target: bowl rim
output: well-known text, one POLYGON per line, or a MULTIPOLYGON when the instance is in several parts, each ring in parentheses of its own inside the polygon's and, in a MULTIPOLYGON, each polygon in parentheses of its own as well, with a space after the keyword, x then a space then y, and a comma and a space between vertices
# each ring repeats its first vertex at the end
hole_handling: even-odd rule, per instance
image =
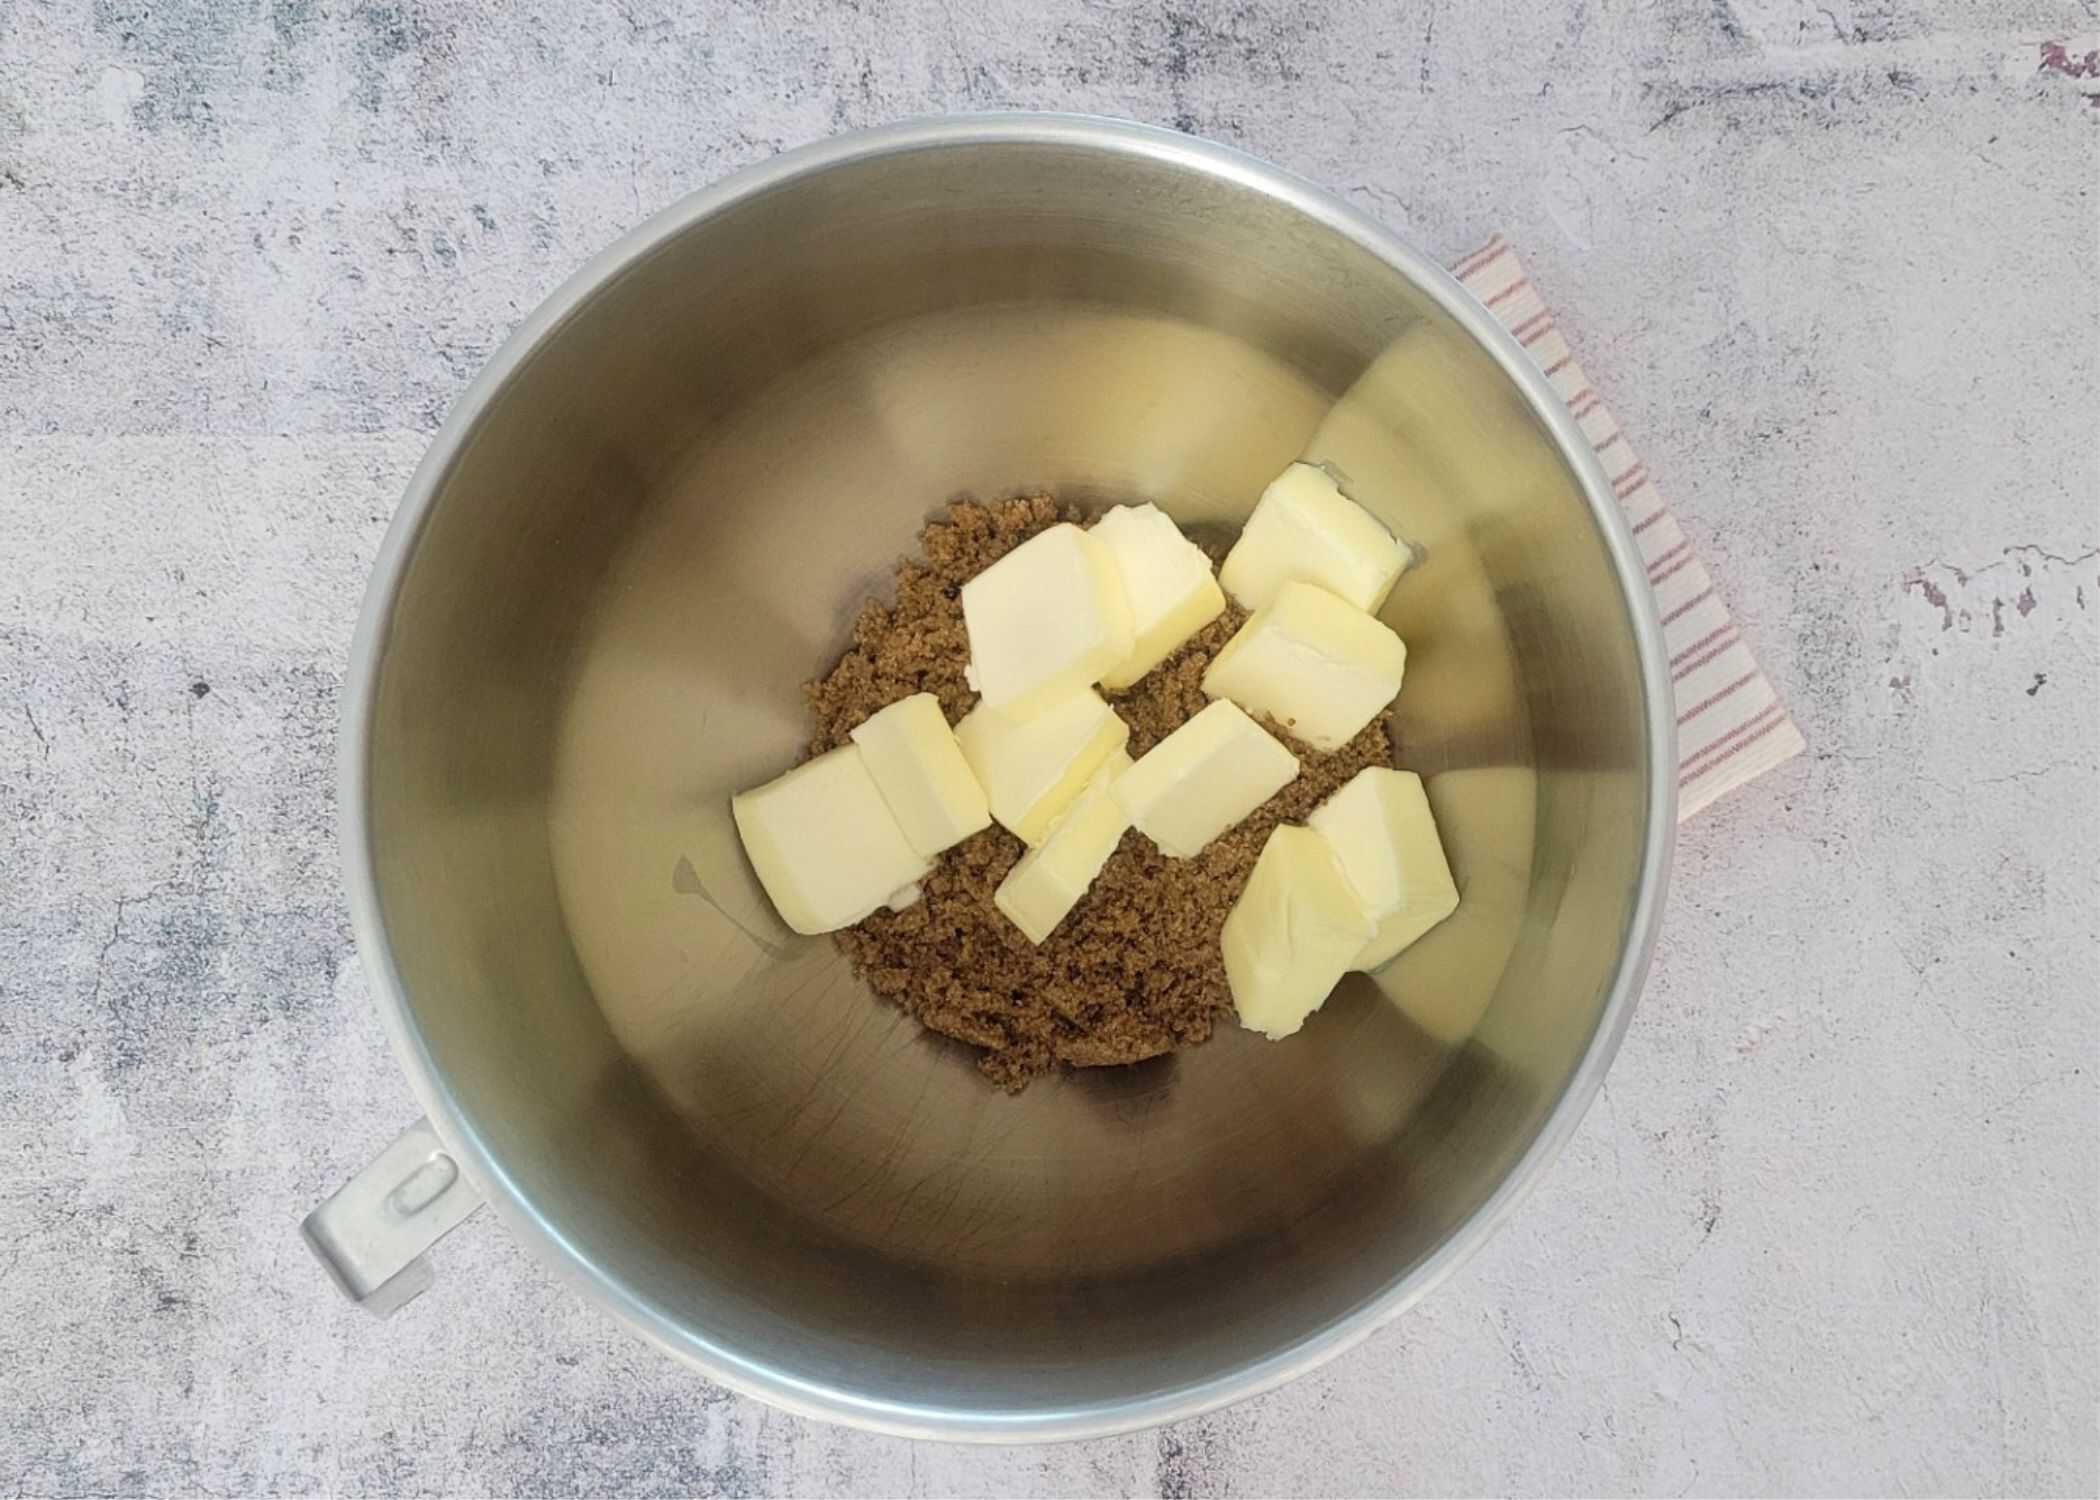
POLYGON ((1237 149, 1146 124, 1081 114, 1014 112, 920 117, 829 138, 783 152, 690 193, 630 230, 571 275, 522 321, 450 407, 411 478, 375 557, 346 665, 337 760, 340 859, 355 940, 380 1018, 419 1104, 506 1227, 573 1288, 648 1341, 728 1388, 793 1413, 899 1437, 972 1442, 1040 1442, 1109 1436, 1194 1417, 1282 1385, 1352 1347, 1442 1283, 1510 1216, 1569 1140, 1601 1085, 1630 1021, 1656 942, 1674 839, 1677 792, 1675 726, 1662 627, 1635 540, 1592 448, 1546 378, 1514 337, 1440 264, 1326 190, 1237 149), (1365 249, 1415 283, 1493 357, 1545 427, 1578 477, 1627 607, 1640 669, 1650 779, 1640 868, 1625 941, 1592 1037, 1538 1131, 1483 1202, 1422 1260, 1388 1280, 1378 1293, 1288 1344, 1203 1380, 1137 1397, 1040 1410, 1003 1410, 893 1402, 797 1374, 718 1342, 664 1312, 596 1264, 537 1208, 486 1143, 445 1082, 413 1021, 382 917, 371 845, 369 750, 380 665, 401 585, 438 493, 494 399, 565 324, 619 276, 690 227, 778 187, 843 165, 932 148, 1006 144, 1073 148, 1151 161, 1261 193, 1365 249))

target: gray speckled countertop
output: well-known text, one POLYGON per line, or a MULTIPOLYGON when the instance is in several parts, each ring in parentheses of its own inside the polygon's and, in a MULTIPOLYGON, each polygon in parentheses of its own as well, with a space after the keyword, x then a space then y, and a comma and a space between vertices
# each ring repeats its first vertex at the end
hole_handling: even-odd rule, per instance
POLYGON ((2100 26, 2091 0, 1493 0, 1402 5, 798 0, 674 10, 655 1, 0 0, 0 1492, 690 1493, 2085 1492, 2100 1484, 2095 912, 2100 901, 2100 26), (1326 183, 1440 254, 1510 232, 1733 603, 1812 751, 1686 828, 1655 977, 1604 1095, 1542 1191, 1426 1305, 1317 1375, 1184 1427, 1098 1443, 989 1453, 875 1438, 798 1422, 709 1387, 592 1314, 489 1222, 445 1243, 436 1290, 390 1325, 345 1306, 300 1246, 295 1219, 415 1113, 355 963, 334 864, 331 757, 340 673, 364 574, 402 485, 446 404, 521 316, 590 252, 674 196, 791 143, 917 111, 1023 104, 1133 115, 1239 144, 1326 183))

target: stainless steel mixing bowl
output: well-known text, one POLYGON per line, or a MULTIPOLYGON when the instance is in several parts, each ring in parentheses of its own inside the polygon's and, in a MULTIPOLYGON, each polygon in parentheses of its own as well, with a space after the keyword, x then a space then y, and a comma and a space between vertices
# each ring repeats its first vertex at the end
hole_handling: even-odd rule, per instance
POLYGON ((1012 116, 912 123, 794 151, 684 200, 596 259, 533 315, 449 415, 387 535, 356 640, 345 709, 342 803, 347 884, 374 991, 429 1118, 317 1215, 308 1232, 347 1287, 385 1307, 428 1276, 417 1252, 485 1197, 526 1244, 629 1326, 723 1383, 802 1412, 906 1434, 1002 1440, 1103 1433, 1188 1415, 1277 1383, 1334 1353, 1424 1293, 1500 1220, 1577 1123, 1626 1025, 1655 932, 1671 838, 1675 769, 1664 651, 1635 548, 1587 445, 1522 351, 1440 268, 1329 196, 1244 156, 1170 133, 1092 119, 1012 116), (799 687, 842 649, 852 611, 946 498, 1049 488, 1078 501, 1155 500, 1193 529, 1231 527, 1274 473, 1301 454, 1332 462, 1423 558, 1385 612, 1410 645, 1409 679, 1392 717, 1405 765, 1425 774, 1464 897, 1459 914, 1379 975, 1352 977, 1298 1037, 1274 1045, 1232 1028, 1182 1057, 1044 1079, 1014 1098, 986 1087, 968 1057, 862 991, 826 940, 797 939, 775 920, 736 848, 726 797, 790 765, 806 727, 799 687))

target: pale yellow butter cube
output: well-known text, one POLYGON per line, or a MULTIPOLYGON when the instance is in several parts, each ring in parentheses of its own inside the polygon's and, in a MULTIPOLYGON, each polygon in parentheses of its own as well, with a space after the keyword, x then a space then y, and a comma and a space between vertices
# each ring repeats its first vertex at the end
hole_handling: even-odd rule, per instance
POLYGON ((1416 774, 1382 767, 1366 767, 1333 794, 1308 819, 1309 826, 1327 838, 1377 930, 1350 966, 1361 971, 1379 967, 1454 912, 1460 901, 1421 779, 1416 774))
POLYGON ((747 855, 784 922, 798 933, 813 935, 849 926, 886 904, 907 904, 931 865, 915 851, 884 800, 857 746, 849 744, 821 755, 765 785, 732 796, 732 813, 747 855))
POLYGON ((1156 745, 1113 783, 1112 793, 1132 823, 1172 858, 1191 858, 1288 784, 1298 774, 1299 764, 1290 751, 1231 702, 1211 703, 1156 745))
POLYGON ((1041 944, 1068 915, 1101 872, 1130 824, 1108 787, 1132 762, 1124 750, 1112 752, 1062 818, 1053 826, 1044 842, 1021 858, 994 892, 995 905, 1015 923, 1033 944, 1041 944))
POLYGON ((955 734, 968 765, 985 792, 992 816, 1032 847, 1041 844, 1053 823, 1068 807, 1107 758, 1126 744, 1130 729, 1098 694, 1087 688, 1025 718, 1014 718, 982 704, 957 724, 955 734))
POLYGON ((1240 1024, 1274 1039, 1294 1034, 1312 1012, 1321 1006, 1375 931, 1328 840, 1310 828, 1285 824, 1272 830, 1245 888, 1225 922, 1221 939, 1225 967, 1240 1024))
POLYGON ((1118 688, 1133 684, 1224 611, 1225 599, 1207 556, 1154 504, 1112 508, 1088 533, 1107 548, 1115 563, 1131 610, 1134 645, 1123 662, 1103 676, 1103 686, 1118 688))
POLYGON ((962 586, 960 596, 970 648, 969 680, 989 706, 1016 718, 1027 717, 1092 685, 1128 658, 1133 641, 1130 609, 1120 575, 1106 546, 1072 524, 1060 523, 1031 538, 962 586))
POLYGON ((1245 608, 1258 609, 1268 604, 1283 584, 1293 580, 1317 584, 1368 613, 1380 609, 1409 559, 1409 550, 1358 504, 1344 495, 1334 477, 1321 467, 1303 462, 1290 465, 1264 492, 1221 568, 1223 588, 1245 608))
POLYGON ((1293 581, 1282 586, 1268 605, 1254 613, 1210 664, 1201 685, 1208 696, 1233 700, 1253 714, 1269 716, 1298 738, 1324 751, 1341 748, 1390 704, 1402 686, 1406 657, 1405 645, 1387 625, 1320 587, 1293 581))
POLYGON ((990 825, 991 819, 986 796, 970 768, 933 694, 920 692, 886 706, 849 732, 878 788, 915 850, 924 857, 937 854, 990 825))

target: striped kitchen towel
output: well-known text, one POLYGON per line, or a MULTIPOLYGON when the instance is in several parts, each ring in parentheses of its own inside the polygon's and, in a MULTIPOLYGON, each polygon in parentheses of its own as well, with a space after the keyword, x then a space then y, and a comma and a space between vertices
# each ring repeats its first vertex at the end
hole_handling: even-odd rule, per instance
POLYGON ((1802 752, 1805 742, 1755 660, 1705 568, 1654 485, 1653 479, 1567 347, 1553 316, 1510 245, 1499 235, 1452 267, 1459 280, 1515 335, 1555 387, 1598 455, 1642 552, 1659 608, 1672 670, 1678 737, 1679 821, 1698 812, 1723 795, 1802 752))

